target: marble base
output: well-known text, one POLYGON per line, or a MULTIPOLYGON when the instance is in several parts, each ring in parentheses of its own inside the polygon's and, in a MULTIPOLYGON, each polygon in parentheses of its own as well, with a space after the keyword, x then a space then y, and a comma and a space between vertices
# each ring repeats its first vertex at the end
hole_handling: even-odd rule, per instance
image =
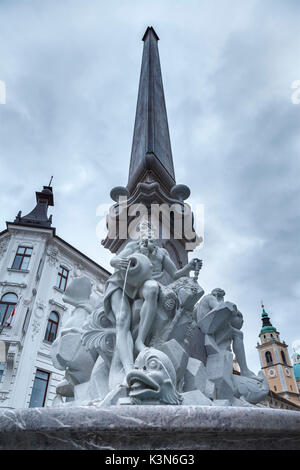
POLYGON ((0 449, 43 449, 47 450, 62 449, 89 449, 116 450, 133 449, 137 450, 148 449, 160 450, 165 449, 188 450, 205 449, 209 450, 234 449, 287 449, 291 450, 300 449, 300 413, 296 411, 288 411, 263 408, 251 408, 196 406, 132 406, 124 405, 98 409, 96 406, 56 408, 39 408, 12 410, 0 410, 0 449))

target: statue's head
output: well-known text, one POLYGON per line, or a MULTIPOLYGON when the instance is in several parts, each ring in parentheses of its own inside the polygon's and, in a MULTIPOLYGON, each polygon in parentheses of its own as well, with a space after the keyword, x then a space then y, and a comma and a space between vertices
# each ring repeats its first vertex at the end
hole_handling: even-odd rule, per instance
POLYGON ((150 224, 146 221, 143 221, 138 224, 137 229, 139 233, 139 246, 141 253, 147 254, 152 252, 157 248, 158 244, 155 236, 155 232, 152 229, 150 224))
POLYGON ((213 295, 218 299, 223 299, 225 295, 225 291, 223 289, 219 288, 216 288, 212 290, 211 293, 213 295))
POLYGON ((243 324, 243 317, 242 313, 238 310, 236 308, 236 310, 234 313, 234 314, 231 319, 231 322, 230 322, 232 326, 233 327, 239 330, 242 328, 243 324))

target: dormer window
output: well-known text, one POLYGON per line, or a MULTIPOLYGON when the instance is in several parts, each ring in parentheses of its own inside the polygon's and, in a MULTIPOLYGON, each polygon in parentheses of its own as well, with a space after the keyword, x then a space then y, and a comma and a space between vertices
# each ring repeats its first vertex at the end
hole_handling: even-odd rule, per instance
POLYGON ((12 269, 21 270, 27 270, 28 268, 33 249, 34 248, 30 247, 19 246, 12 266, 12 269))

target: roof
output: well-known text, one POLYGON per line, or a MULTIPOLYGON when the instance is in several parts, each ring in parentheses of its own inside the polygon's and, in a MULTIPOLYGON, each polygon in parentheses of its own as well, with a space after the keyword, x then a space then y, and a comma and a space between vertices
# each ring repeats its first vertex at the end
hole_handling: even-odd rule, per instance
POLYGON ((262 315, 262 328, 260 332, 260 334, 262 334, 268 332, 276 332, 276 328, 272 325, 268 314, 265 310, 263 304, 262 306, 262 310, 263 308, 262 315))

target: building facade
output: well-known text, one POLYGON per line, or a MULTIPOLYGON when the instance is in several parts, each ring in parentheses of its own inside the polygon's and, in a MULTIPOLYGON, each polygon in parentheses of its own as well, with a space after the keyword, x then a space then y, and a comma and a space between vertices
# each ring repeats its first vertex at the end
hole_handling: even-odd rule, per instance
POLYGON ((0 407, 11 408, 23 408, 39 406, 49 406, 54 397, 57 383, 62 380, 64 374, 52 365, 51 354, 51 345, 58 333, 64 320, 71 314, 72 306, 63 303, 62 297, 67 286, 75 277, 87 276, 91 279, 93 286, 92 297, 96 299, 103 292, 105 283, 110 273, 59 237, 52 225, 52 218, 47 215, 48 206, 54 205, 52 187, 45 185, 42 191, 36 193, 37 204, 31 213, 24 217, 19 213, 13 223, 7 223, 7 228, 0 233, 0 336, 3 352, 0 367, 0 407))
POLYGON ((268 315, 263 306, 262 307, 262 328, 259 335, 260 341, 257 345, 261 366, 261 368, 265 374, 269 384, 272 393, 268 399, 273 399, 273 405, 276 405, 276 400, 278 403, 278 396, 300 407, 300 396, 294 372, 294 368, 289 355, 288 346, 285 342, 280 340, 280 334, 272 324, 268 315))

